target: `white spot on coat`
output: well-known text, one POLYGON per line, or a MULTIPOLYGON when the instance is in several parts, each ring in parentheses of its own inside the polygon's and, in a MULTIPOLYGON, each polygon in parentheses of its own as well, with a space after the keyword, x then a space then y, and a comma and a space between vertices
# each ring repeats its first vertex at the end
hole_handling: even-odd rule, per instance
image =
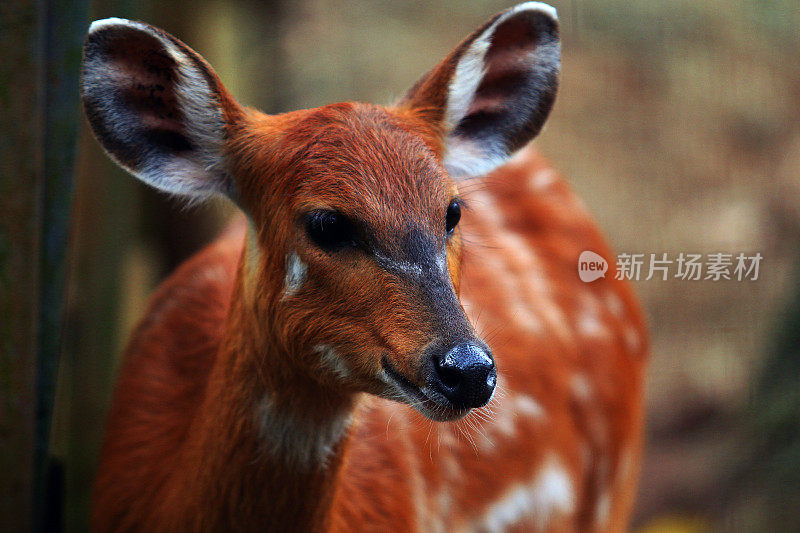
MULTIPOLYGON (((535 400, 529 396, 522 394, 517 394, 497 402, 495 408, 497 413, 487 429, 492 435, 504 439, 512 439, 517 433, 517 417, 523 416, 542 421, 546 416, 543 407, 535 400)), ((489 451, 495 447, 496 442, 486 434, 480 432, 478 442, 482 451, 489 451)))
POLYGON ((350 378, 350 372, 345 361, 328 345, 318 345, 314 347, 314 351, 320 355, 323 365, 335 374, 340 380, 346 380, 350 378))
POLYGON ((577 327, 580 334, 585 337, 594 338, 601 337, 608 331, 599 319, 597 315, 588 312, 584 312, 579 315, 577 322, 577 327))
POLYGON ((529 396, 521 394, 516 397, 516 410, 522 415, 537 419, 541 419, 545 418, 545 412, 543 407, 535 400, 529 396))
POLYGON ((286 262, 286 271, 283 297, 292 295, 302 284, 306 278, 307 266, 294 251, 287 255, 286 262))
POLYGON ((488 512, 481 521, 479 529, 500 533, 523 521, 532 522, 538 531, 544 530, 554 518, 571 513, 575 504, 575 498, 572 480, 556 456, 551 456, 544 463, 531 485, 519 484, 507 492, 501 499, 490 506, 488 512))
POLYGON ((581 372, 573 375, 570 381, 570 387, 574 395, 581 401, 588 401, 592 395, 592 386, 587 376, 581 372))
POLYGON ((505 229, 505 221, 501 214, 502 210, 496 205, 491 195, 482 191, 477 191, 471 194, 471 200, 482 207, 479 211, 474 212, 489 225, 494 238, 492 243, 503 250, 483 257, 487 269, 497 272, 496 281, 502 285, 501 289, 508 298, 509 317, 519 326, 533 333, 541 333, 546 325, 562 340, 572 342, 574 334, 561 308, 552 301, 552 290, 544 273, 542 264, 527 241, 519 235, 505 229))
POLYGON ((606 491, 601 494, 596 505, 595 512, 595 524, 597 528, 601 530, 606 527, 610 515, 611 501, 609 493, 606 491))
POLYGON ((622 317, 624 309, 623 303, 617 293, 612 291, 607 291, 605 294, 606 305, 612 314, 617 317, 622 317))
POLYGON ((639 334, 636 329, 632 326, 628 326, 625 330, 624 337, 625 335, 625 341, 628 348, 632 353, 636 353, 640 350, 641 344, 641 339, 639 334))
POLYGON ((537 171, 529 178, 528 183, 529 188, 534 191, 540 191, 546 189, 557 181, 556 173, 551 168, 545 168, 537 171))
POLYGON ((345 434, 352 421, 352 413, 348 410, 320 423, 298 416, 293 413, 277 410, 269 396, 265 396, 257 405, 256 418, 261 439, 267 452, 277 457, 281 457, 302 467, 307 468, 316 464, 324 464, 332 452, 333 448, 345 434))

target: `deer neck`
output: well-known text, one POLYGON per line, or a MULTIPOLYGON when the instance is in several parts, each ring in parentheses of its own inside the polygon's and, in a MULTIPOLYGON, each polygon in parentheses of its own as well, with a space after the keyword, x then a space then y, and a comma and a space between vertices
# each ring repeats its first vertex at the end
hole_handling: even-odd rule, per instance
POLYGON ((246 251, 242 262, 231 306, 227 331, 215 366, 210 377, 208 393, 199 417, 201 426, 195 446, 189 446, 195 455, 191 463, 200 466, 196 487, 208 487, 196 502, 197 510, 207 523, 200 526, 237 525, 246 530, 266 523, 270 530, 318 531, 325 528, 336 479, 348 439, 350 421, 355 408, 356 396, 326 387, 294 363, 296 357, 271 339, 268 307, 248 295, 253 295, 246 251))

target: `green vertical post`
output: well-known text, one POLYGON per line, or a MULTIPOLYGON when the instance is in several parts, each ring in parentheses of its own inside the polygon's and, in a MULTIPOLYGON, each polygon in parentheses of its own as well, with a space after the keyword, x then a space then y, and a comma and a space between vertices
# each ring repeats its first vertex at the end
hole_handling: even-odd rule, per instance
POLYGON ((41 170, 40 101, 37 82, 41 58, 40 22, 38 5, 28 0, 3 0, 0 4, 0 124, 0 270, 0 531, 28 531, 31 527, 34 474, 33 450, 35 426, 35 389, 38 319, 38 282, 41 170))
POLYGON ((39 322, 39 344, 36 385, 37 397, 36 419, 34 524, 36 531, 60 522, 57 504, 62 496, 48 489, 48 476, 50 465, 48 449, 58 364, 63 338, 63 319, 70 209, 73 191, 74 169, 79 113, 79 79, 83 39, 88 19, 88 0, 74 0, 70 2, 42 2, 43 67, 40 71, 43 97, 43 153, 41 203, 39 322))

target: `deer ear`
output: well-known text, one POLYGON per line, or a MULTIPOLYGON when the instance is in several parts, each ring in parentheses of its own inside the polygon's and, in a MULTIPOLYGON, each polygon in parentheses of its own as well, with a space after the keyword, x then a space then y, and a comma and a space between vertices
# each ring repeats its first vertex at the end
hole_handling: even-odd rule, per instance
POLYGON ((96 137, 114 160, 141 180, 161 190, 190 198, 204 198, 217 192, 234 196, 232 179, 226 170, 225 143, 228 127, 242 110, 224 89, 216 75, 202 57, 174 37, 156 28, 140 22, 111 18, 92 23, 85 45, 81 87, 82 99, 86 114, 96 137))
POLYGON ((435 125, 442 135, 444 147, 443 162, 452 177, 463 177, 484 174, 502 164, 515 151, 523 146, 540 131, 553 105, 556 96, 560 66, 559 26, 555 9, 540 2, 527 2, 496 15, 463 42, 438 65, 414 85, 399 105, 414 109, 435 125))

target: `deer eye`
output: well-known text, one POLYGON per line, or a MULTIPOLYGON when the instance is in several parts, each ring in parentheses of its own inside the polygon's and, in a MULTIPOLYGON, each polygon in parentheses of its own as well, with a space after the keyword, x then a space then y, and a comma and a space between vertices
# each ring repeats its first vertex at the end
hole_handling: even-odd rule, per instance
POLYGON ((358 246, 358 236, 354 226, 348 218, 336 211, 319 210, 306 214, 305 219, 305 228, 309 237, 316 245, 325 250, 332 251, 347 247, 358 246))
POLYGON ((459 222, 461 217, 461 207, 458 200, 452 200, 447 209, 446 218, 446 232, 449 236, 453 233, 455 228, 459 222))

